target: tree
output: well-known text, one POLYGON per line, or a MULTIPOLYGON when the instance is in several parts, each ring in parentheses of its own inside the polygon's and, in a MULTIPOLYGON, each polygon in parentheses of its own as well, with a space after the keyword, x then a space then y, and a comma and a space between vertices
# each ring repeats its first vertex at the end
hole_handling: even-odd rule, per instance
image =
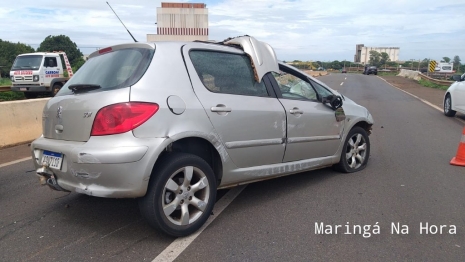
POLYGON ((76 43, 72 42, 68 36, 62 35, 54 36, 48 35, 40 45, 37 51, 41 52, 64 51, 66 54, 73 69, 77 71, 84 62, 83 55, 81 51, 77 47, 76 43))
POLYGON ((9 73, 13 63, 18 54, 31 53, 35 50, 31 47, 22 43, 13 43, 6 41, 4 41, 0 39, 0 75, 4 77, 5 76, 9 76, 9 73))
POLYGON ((378 66, 380 65, 381 55, 379 52, 373 50, 369 52, 370 56, 369 63, 371 65, 379 67, 378 66))
POLYGON ((460 57, 457 55, 455 55, 453 61, 454 67, 456 70, 457 72, 459 68, 461 64, 461 62, 460 64, 461 60, 460 57))
POLYGON ((331 64, 331 68, 334 69, 338 70, 342 68, 340 62, 338 60, 334 60, 331 64))
POLYGON ((311 65, 311 69, 313 70, 318 69, 321 65, 320 64, 316 62, 312 62, 311 65))
POLYGON ((420 64, 420 67, 423 68, 427 68, 429 65, 430 59, 426 58, 422 60, 420 64))
POLYGON ((389 55, 387 53, 383 52, 379 55, 381 56, 380 59, 380 66, 384 65, 388 62, 390 61, 389 55))
POLYGON ((443 57, 441 62, 444 62, 449 63, 451 59, 448 57, 443 57))

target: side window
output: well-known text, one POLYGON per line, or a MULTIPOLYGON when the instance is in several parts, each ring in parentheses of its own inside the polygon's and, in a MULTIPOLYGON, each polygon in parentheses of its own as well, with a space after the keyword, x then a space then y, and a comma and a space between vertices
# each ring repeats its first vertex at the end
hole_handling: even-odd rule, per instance
POLYGON ((45 67, 57 67, 57 62, 56 57, 47 57, 44 59, 44 63, 45 67))
POLYGON ((317 95, 315 91, 310 84, 306 81, 298 77, 286 72, 280 71, 280 73, 271 72, 278 84, 282 94, 283 98, 291 99, 306 100, 317 100, 317 95))
POLYGON ((245 55, 234 54, 221 52, 198 50, 192 50, 189 54, 190 58, 199 77, 203 84, 209 91, 217 93, 223 93, 240 95, 259 96, 265 97, 269 96, 263 80, 259 83, 255 81, 254 74, 249 57, 245 55))

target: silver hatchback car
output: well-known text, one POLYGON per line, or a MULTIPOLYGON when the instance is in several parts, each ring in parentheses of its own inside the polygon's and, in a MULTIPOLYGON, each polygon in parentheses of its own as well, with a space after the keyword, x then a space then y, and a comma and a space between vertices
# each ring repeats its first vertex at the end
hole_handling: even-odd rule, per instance
POLYGON ((344 172, 360 171, 367 165, 370 152, 369 136, 373 120, 368 110, 329 88, 323 83, 288 65, 278 62, 271 46, 252 37, 242 36, 215 43, 201 42, 174 42, 134 43, 114 46, 96 51, 54 98, 49 100, 43 111, 43 135, 32 143, 32 154, 41 183, 56 190, 69 191, 100 197, 121 198, 139 198, 140 211, 150 225, 170 235, 184 236, 192 233, 201 227, 210 215, 215 203, 217 189, 229 187, 310 170, 333 166, 344 172))

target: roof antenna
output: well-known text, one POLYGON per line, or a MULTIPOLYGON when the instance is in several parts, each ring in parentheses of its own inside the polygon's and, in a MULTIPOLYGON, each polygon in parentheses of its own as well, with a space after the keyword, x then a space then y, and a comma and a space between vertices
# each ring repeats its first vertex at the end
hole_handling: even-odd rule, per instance
POLYGON ((119 20, 123 25, 134 41, 134 42, 138 42, 126 27, 124 24, 113 9, 108 2, 106 2, 113 12, 117 17, 119 20))

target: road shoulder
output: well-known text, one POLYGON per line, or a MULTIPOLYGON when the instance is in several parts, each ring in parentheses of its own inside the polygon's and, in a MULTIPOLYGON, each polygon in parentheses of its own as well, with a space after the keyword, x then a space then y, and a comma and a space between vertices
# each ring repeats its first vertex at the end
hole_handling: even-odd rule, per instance
POLYGON ((443 101, 445 93, 445 90, 436 89, 422 86, 416 81, 412 79, 407 78, 398 76, 379 76, 393 86, 405 91, 420 98, 429 102, 434 105, 438 106, 439 108, 443 108, 443 101))

